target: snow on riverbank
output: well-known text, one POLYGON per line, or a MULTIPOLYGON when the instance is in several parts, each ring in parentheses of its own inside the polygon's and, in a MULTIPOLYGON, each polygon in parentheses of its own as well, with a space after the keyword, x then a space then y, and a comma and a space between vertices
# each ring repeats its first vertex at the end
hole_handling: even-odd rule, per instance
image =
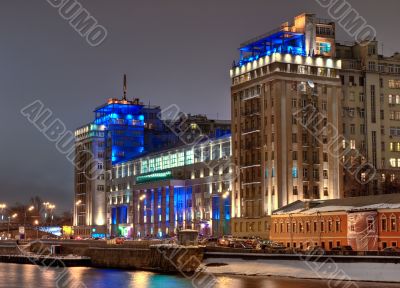
POLYGON ((335 279, 342 280, 388 282, 400 282, 400 264, 388 263, 335 263, 331 261, 323 262, 302 261, 292 260, 249 260, 226 258, 208 258, 202 262, 206 265, 214 263, 215 266, 207 266, 206 272, 214 274, 246 275, 263 276, 275 276, 301 278, 320 279, 335 279), (217 266, 224 263, 229 265, 217 266))

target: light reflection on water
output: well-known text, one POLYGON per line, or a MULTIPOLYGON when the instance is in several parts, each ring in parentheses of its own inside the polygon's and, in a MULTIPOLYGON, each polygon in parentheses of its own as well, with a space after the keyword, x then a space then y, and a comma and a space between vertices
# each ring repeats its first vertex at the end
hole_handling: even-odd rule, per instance
MULTIPOLYGON (((82 288, 86 287, 107 288, 112 287, 165 288, 174 288, 193 287, 191 279, 186 279, 177 275, 166 275, 143 271, 125 271, 109 269, 77 268, 59 269, 40 267, 32 265, 24 265, 0 263, 0 288, 51 288, 55 287, 62 288, 82 288)), ((328 281, 304 280, 285 278, 261 277, 246 277, 218 276, 218 281, 213 288, 253 288, 257 287, 280 288, 316 288, 333 287, 338 288, 348 286, 349 282, 342 285, 328 285, 328 281)), ((368 288, 386 288, 399 287, 400 285, 396 284, 384 284, 363 283, 351 287, 368 288)))

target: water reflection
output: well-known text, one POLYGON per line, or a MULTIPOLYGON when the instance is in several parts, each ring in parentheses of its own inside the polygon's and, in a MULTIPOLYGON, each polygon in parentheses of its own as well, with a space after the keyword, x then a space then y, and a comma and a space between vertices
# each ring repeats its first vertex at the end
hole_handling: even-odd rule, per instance
MULTIPOLYGON (((193 287, 192 283, 192 279, 186 279, 177 275, 168 275, 142 271, 126 271, 107 269, 77 268, 57 269, 50 268, 46 269, 31 265, 21 265, 0 263, 0 288, 51 288, 55 287, 62 288, 66 287, 70 288, 96 287, 94 288, 125 287, 152 288, 188 288, 193 287)), ((328 281, 309 280, 305 280, 286 278, 262 277, 218 276, 215 284, 212 288, 252 288, 257 287, 280 288, 324 288, 333 287, 337 288, 346 287, 373 288, 388 288, 399 287, 400 285, 394 284, 359 283, 355 286, 349 286, 349 283, 331 283, 328 286, 328 281)), ((206 285, 198 285, 198 288, 206 285)), ((200 280, 201 276, 196 279, 200 280)))

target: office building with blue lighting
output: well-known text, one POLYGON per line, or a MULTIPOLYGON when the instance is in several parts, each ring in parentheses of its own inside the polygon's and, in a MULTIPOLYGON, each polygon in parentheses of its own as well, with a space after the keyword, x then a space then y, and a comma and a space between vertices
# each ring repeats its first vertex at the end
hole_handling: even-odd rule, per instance
POLYGON ((110 99, 103 105, 94 110, 95 118, 91 123, 81 127, 75 131, 75 195, 74 224, 77 234, 89 235, 91 231, 105 231, 106 223, 106 181, 110 177, 107 171, 111 171, 113 165, 136 158, 146 153, 178 145, 180 138, 164 125, 162 120, 157 117, 161 110, 159 106, 146 106, 137 99, 128 101, 124 95, 124 99, 110 99))
MULTIPOLYGON (((184 143, 188 144, 187 139, 191 139, 190 145, 194 145, 200 139, 204 140, 209 137, 218 137, 230 134, 230 121, 208 119, 205 115, 187 115, 182 112, 176 118, 166 120, 161 118, 162 111, 159 106, 144 105, 139 99, 127 100, 126 95, 126 79, 124 85, 124 95, 122 99, 110 99, 104 104, 94 110, 94 120, 90 123, 79 128, 75 132, 75 188, 74 223, 76 235, 89 236, 93 234, 101 235, 106 233, 107 224, 116 223, 125 223, 132 213, 132 209, 127 210, 123 207, 116 207, 108 213, 111 198, 108 194, 118 191, 109 183, 116 178, 112 173, 119 165, 158 151, 162 151, 176 147, 182 147, 184 143)), ((140 171, 141 174, 151 173, 153 168, 149 167, 147 172, 140 171)), ((130 195, 129 200, 134 198, 130 195)))
POLYGON ((231 138, 229 134, 212 140, 207 137, 195 144, 184 145, 159 152, 149 154, 131 161, 119 163, 113 166, 110 184, 107 188, 110 192, 107 200, 109 232, 112 235, 137 238, 149 236, 160 237, 175 235, 179 229, 197 229, 201 234, 218 236, 230 233, 232 168, 231 163, 231 138))

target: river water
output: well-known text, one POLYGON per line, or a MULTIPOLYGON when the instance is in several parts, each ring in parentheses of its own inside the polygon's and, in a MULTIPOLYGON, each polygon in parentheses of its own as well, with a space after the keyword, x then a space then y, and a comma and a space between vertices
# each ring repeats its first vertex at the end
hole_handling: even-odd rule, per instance
MULTIPOLYGON (((178 275, 166 275, 142 271, 127 271, 107 269, 81 268, 71 268, 61 269, 38 267, 39 266, 0 263, 0 288, 40 288, 45 287, 72 288, 97 287, 101 288, 128 287, 148 288, 159 287, 164 288, 203 287, 206 285, 200 285, 194 286, 192 279, 187 279, 178 275)), ((277 288, 337 288, 341 287, 352 288, 385 288, 400 287, 400 284, 356 283, 331 283, 326 281, 310 280, 304 280, 285 278, 263 277, 221 276, 217 276, 215 284, 211 287, 220 288, 224 287, 233 288, 256 288, 260 287, 277 288)))

